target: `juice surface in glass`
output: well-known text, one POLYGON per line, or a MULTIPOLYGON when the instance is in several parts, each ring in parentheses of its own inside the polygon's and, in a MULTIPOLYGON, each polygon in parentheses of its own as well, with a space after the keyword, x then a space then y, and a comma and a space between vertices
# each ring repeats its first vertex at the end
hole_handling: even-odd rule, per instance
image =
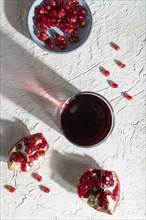
POLYGON ((106 99, 105 99, 101 96, 95 93, 88 92, 84 92, 76 95, 67 101, 64 105, 61 112, 61 118, 60 120, 62 129, 64 133, 68 140, 77 145, 84 146, 89 146, 97 144, 103 141, 111 132, 113 128, 114 122, 114 118, 112 108, 106 99))

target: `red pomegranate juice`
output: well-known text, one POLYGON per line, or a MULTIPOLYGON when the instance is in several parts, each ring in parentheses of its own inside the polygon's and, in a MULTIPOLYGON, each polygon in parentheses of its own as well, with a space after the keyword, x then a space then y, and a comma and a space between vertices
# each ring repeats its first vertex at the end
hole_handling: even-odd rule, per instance
POLYGON ((113 120, 111 111, 107 103, 99 96, 88 93, 86 94, 82 93, 78 95, 77 95, 71 99, 65 105, 61 113, 61 126, 66 137, 73 143, 77 145, 84 146, 88 146, 96 144, 102 141, 108 135, 111 130, 112 124, 112 120, 113 120))

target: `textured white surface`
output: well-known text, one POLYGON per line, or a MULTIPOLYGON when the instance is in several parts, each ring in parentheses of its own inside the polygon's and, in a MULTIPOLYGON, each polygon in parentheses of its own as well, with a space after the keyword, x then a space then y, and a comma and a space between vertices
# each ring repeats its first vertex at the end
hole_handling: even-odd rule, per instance
POLYGON ((145 219, 145 153, 144 149, 145 141, 145 92, 144 88, 145 81, 144 62, 145 58, 144 53, 145 46, 144 23, 144 1, 139 0, 135 1, 130 0, 120 1, 102 1, 98 0, 88 1, 92 10, 94 22, 92 33, 88 41, 78 50, 69 54, 61 55, 48 54, 42 50, 30 40, 26 31, 25 20, 30 0, 1 0, 1 29, 2 33, 1 50, 2 63, 1 70, 1 102, 2 106, 1 113, 1 160, 1 219, 88 219, 92 220, 101 219, 130 219, 145 219), (116 123, 114 131, 107 141, 98 146, 91 148, 80 148, 73 145, 66 140, 57 128, 54 107, 49 101, 47 95, 43 98, 44 94, 49 94, 60 101, 74 92, 87 90, 97 92, 106 97, 111 103, 115 111, 116 123), (106 169, 110 169, 116 171, 120 179, 121 185, 121 196, 119 204, 113 216, 97 212, 79 199, 76 193, 76 185, 79 177, 82 172, 91 167, 96 167, 97 164, 106 169), (49 186, 51 190, 50 194, 45 194, 40 191, 38 182, 33 179, 30 173, 16 173, 8 170, 5 160, 6 153, 10 146, 23 136, 30 132, 32 134, 38 132, 42 132, 48 140, 50 145, 50 149, 44 160, 34 167, 33 172, 37 171, 43 176, 43 180, 42 184, 49 186), (119 89, 113 89, 108 86, 107 78, 102 75, 99 70, 99 66, 103 66, 111 71, 110 79, 116 81, 119 85, 119 89), (126 90, 134 97, 133 101, 127 101, 121 96, 121 92, 126 90), (17 189, 15 193, 11 194, 4 187, 5 184, 15 185, 17 189), (124 62, 128 66, 124 69, 118 68, 113 59, 118 59, 124 62), (121 47, 120 51, 113 50, 109 44, 111 42, 117 42, 121 47))

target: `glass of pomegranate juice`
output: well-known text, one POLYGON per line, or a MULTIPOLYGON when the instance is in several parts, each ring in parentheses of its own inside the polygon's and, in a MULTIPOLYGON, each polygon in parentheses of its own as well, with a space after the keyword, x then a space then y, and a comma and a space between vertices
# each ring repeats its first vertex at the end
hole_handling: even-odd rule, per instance
POLYGON ((81 92, 68 99, 65 102, 62 106, 60 112, 60 125, 66 138, 71 142, 76 145, 81 146, 90 146, 101 143, 102 142, 110 135, 113 129, 115 121, 113 110, 109 102, 102 96, 96 93, 92 92, 81 92))

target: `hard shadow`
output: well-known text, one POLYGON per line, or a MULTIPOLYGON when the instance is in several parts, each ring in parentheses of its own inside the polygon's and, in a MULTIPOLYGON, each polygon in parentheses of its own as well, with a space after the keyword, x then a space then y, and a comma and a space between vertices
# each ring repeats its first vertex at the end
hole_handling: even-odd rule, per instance
POLYGON ((30 38, 29 34, 27 30, 27 16, 29 9, 31 5, 34 1, 35 0, 5 0, 4 3, 5 14, 7 18, 7 19, 14 28, 23 35, 28 38, 30 38))
POLYGON ((5 161, 7 159, 8 153, 8 152, 13 145, 19 140, 25 136, 29 135, 30 133, 26 125, 20 120, 16 118, 12 121, 6 120, 0 120, 1 127, 0 134, 0 159, 1 161, 5 161))
POLYGON ((99 70, 105 77, 104 71, 105 73, 106 69, 103 67, 101 66, 100 65, 99 70))
POLYGON ((117 45, 113 42, 110 42, 110 46, 113 48, 117 45))
POLYGON ((65 80, 54 71, 36 58, 15 42, 10 38, 4 34, 2 34, 2 44, 1 51, 2 57, 1 86, 1 90, 2 94, 21 107, 31 114, 35 116, 46 124, 53 128, 57 131, 61 133, 59 125, 59 111, 60 107, 64 102, 68 98, 79 92, 79 90, 65 80), (7 44, 7 49, 5 48, 7 44))
POLYGON ((77 192, 77 186, 80 176, 86 171, 91 168, 100 168, 99 164, 92 158, 91 157, 87 155, 71 154, 64 154, 66 155, 61 154, 57 151, 53 150, 51 157, 49 166, 50 166, 53 171, 51 176, 52 180, 53 180, 59 184, 60 186, 64 188, 68 191, 75 193, 77 192))
POLYGON ((119 66, 121 63, 122 65, 122 62, 116 59, 114 59, 114 62, 119 66))

